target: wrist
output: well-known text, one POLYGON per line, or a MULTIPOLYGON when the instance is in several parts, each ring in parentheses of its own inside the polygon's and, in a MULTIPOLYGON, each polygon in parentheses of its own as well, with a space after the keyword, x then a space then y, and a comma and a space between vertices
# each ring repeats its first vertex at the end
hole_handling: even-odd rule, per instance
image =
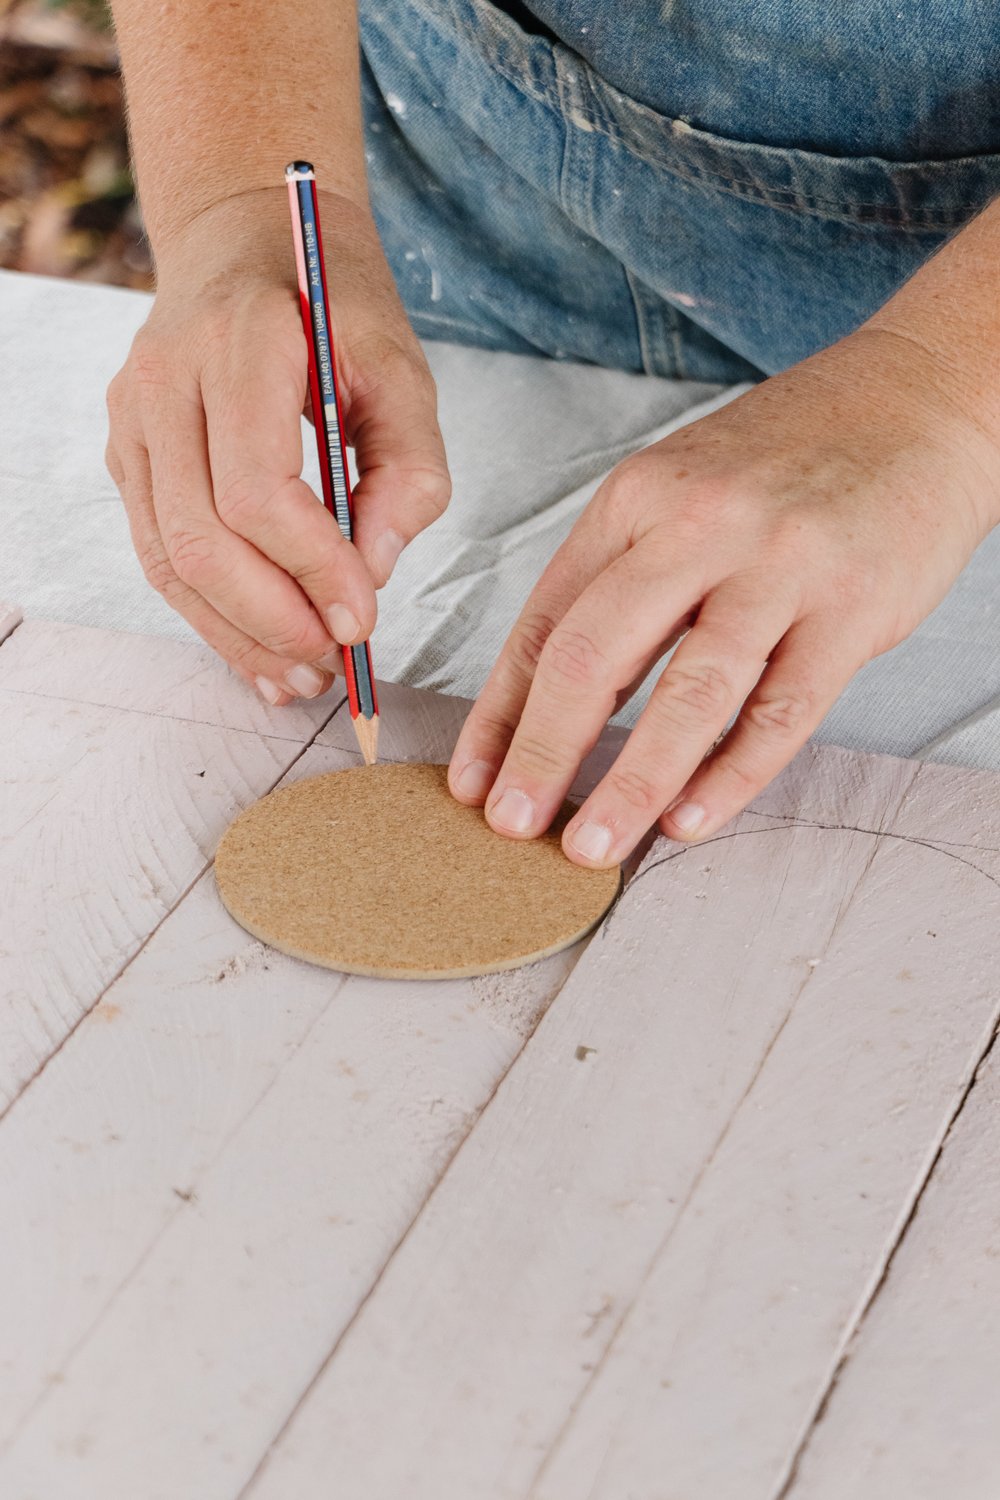
MULTIPOLYGON (((179 217, 153 246, 158 290, 203 283, 216 274, 256 279, 295 287, 296 281, 288 191, 284 184, 234 193, 206 206, 188 218, 179 217)), ((320 191, 319 198, 325 241, 343 246, 379 244, 367 199, 320 191)))
POLYGON ((887 356, 902 374, 901 397, 912 404, 929 437, 953 453, 956 478, 964 474, 980 540, 1000 523, 1000 416, 991 390, 984 400, 977 386, 976 361, 966 367, 955 350, 927 336, 921 324, 909 316, 895 317, 892 301, 858 331, 877 338, 884 349, 891 344, 896 351, 887 356))

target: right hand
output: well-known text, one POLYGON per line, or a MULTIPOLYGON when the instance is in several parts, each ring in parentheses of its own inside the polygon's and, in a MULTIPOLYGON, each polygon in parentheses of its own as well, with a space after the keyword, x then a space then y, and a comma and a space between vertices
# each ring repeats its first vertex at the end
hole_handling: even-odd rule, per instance
POLYGON ((403 309, 369 212, 351 200, 320 194, 345 437, 353 444, 360 478, 355 488, 355 543, 344 541, 333 517, 302 478, 301 416, 308 403, 307 350, 299 313, 286 190, 277 189, 226 200, 201 214, 157 253, 158 286, 154 307, 108 391, 110 434, 105 461, 126 505, 133 543, 148 581, 232 667, 274 705, 324 692, 338 668, 341 646, 366 640, 376 620, 375 589, 385 583, 403 546, 442 512, 451 493, 432 376, 403 309))

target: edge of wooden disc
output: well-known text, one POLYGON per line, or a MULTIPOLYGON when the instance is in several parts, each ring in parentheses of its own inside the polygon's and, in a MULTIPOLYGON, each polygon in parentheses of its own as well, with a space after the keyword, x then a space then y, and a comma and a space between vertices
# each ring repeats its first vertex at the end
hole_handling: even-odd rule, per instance
POLYGON ((401 968, 372 967, 344 962, 330 963, 315 955, 274 939, 235 913, 229 906, 217 884, 224 908, 242 928, 267 946, 292 957, 329 971, 379 979, 433 980, 470 978, 496 973, 513 971, 565 951, 597 928, 621 894, 622 877, 620 871, 618 884, 604 911, 577 932, 551 945, 525 955, 497 962, 491 965, 478 964, 434 970, 401 968))
MULTIPOLYGON (((306 927, 282 936, 280 916, 272 923, 272 913, 257 900, 245 900, 246 886, 228 870, 219 874, 227 859, 227 845, 238 828, 253 827, 263 805, 295 795, 296 791, 312 784, 364 773, 360 767, 321 773, 273 790, 240 812, 227 827, 216 852, 215 885, 224 909, 247 933, 276 950, 329 971, 375 978, 418 980, 460 979, 515 970, 570 948, 593 931, 601 923, 620 895, 624 878, 620 867, 591 872, 580 866, 579 875, 606 877, 595 906, 593 901, 578 904, 574 915, 572 900, 563 915, 570 923, 568 930, 539 923, 533 935, 539 946, 512 952, 508 941, 502 956, 492 959, 488 950, 477 956, 452 952, 447 955, 451 962, 440 962, 415 963, 416 953, 400 950, 398 962, 376 961, 377 953, 338 952, 332 943, 326 950, 306 942, 306 927)), ((552 828, 539 841, 558 842, 559 828, 576 809, 565 803, 552 828)), ((374 849, 385 848, 385 823, 375 835, 374 849)), ((462 810, 448 795, 447 801, 452 812, 475 814, 475 809, 462 810)), ((415 770, 431 771, 431 766, 421 763, 401 763, 415 770)), ((500 834, 489 834, 501 846, 508 843, 500 834)), ((384 771, 390 774, 393 763, 383 763, 384 771)), ((371 767, 369 773, 377 775, 383 767, 371 767)), ((268 814, 264 814, 264 828, 268 826, 268 814)), ((432 768, 443 776, 443 767, 432 768)), ((449 814, 445 827, 453 820, 449 814)), ((560 862, 566 858, 559 850, 560 862)), ((365 794, 371 795, 370 783, 365 794)))

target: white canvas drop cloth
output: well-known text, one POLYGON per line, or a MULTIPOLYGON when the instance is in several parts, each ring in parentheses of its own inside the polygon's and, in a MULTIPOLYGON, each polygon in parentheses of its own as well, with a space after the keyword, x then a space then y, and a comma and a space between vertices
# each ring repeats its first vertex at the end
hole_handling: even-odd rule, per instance
MULTIPOLYGON (((407 550, 383 595, 373 647, 379 676, 474 697, 537 575, 607 472, 624 456, 735 393, 721 388, 439 344, 425 346, 438 385, 441 421, 454 481, 454 498, 447 514, 407 550)), ((106 436, 105 390, 148 310, 145 294, 0 272, 0 479, 3 523, 0 532, 0 595, 35 617, 191 639, 189 627, 147 586, 134 556, 122 507, 102 461, 106 436)), ((862 670, 824 722, 816 738, 855 748, 912 756, 933 741, 933 759, 1000 770, 1000 527, 981 547, 947 598, 908 641, 862 670)), ((311 436, 307 436, 305 477, 316 484, 316 465, 311 436)))

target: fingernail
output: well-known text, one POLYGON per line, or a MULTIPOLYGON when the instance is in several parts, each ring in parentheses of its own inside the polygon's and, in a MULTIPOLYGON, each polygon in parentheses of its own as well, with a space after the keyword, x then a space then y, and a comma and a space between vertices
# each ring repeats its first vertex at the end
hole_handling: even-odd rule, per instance
POLYGON ((341 650, 337 649, 318 659, 316 665, 325 672, 334 675, 343 675, 343 654, 341 650))
POLYGON ((490 809, 490 821, 509 832, 516 833, 527 832, 532 826, 535 816, 534 802, 520 790, 507 788, 490 809))
POLYGON ((690 834, 695 833, 702 824, 705 817, 705 811, 701 806, 692 802, 682 802, 668 811, 669 815, 676 825, 683 831, 690 834))
POLYGON ((323 689, 323 674, 314 667, 306 664, 298 664, 285 673, 285 681, 289 689, 303 697, 310 698, 317 696, 323 689))
POLYGON ((484 799, 489 791, 495 778, 495 772, 489 764, 479 759, 466 764, 455 778, 455 789, 463 795, 475 800, 484 799))
POLYGON ((259 692, 266 701, 275 706, 283 695, 283 690, 272 681, 262 676, 256 676, 255 682, 259 692))
POLYGON ((352 643, 360 633, 360 622, 348 608, 339 604, 334 604, 327 609, 325 616, 328 627, 335 640, 344 645, 352 643))
POLYGON ((378 571, 387 582, 405 545, 404 539, 394 530, 390 529, 382 533, 375 543, 373 549, 373 557, 378 571))
POLYGON ((612 837, 610 828, 593 822, 587 821, 574 829, 569 836, 569 842, 574 850, 588 860, 596 862, 605 859, 611 846, 612 837))

